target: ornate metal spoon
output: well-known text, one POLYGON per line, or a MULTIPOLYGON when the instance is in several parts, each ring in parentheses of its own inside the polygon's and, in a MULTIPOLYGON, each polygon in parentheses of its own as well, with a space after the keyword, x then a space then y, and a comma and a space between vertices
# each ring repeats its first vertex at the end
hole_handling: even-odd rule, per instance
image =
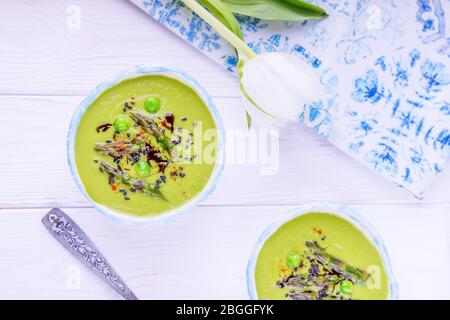
POLYGON ((110 285, 112 288, 127 300, 139 300, 131 290, 118 275, 94 244, 77 224, 71 218, 58 208, 54 208, 43 217, 42 222, 51 234, 67 249, 76 257, 110 285))

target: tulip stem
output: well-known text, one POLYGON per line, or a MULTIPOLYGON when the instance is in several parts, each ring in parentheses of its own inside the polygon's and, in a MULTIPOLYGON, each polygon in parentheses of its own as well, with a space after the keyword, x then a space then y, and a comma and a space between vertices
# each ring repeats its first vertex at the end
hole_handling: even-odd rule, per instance
POLYGON ((219 20, 195 0, 181 0, 183 3, 199 16, 215 29, 220 35, 234 47, 237 51, 242 53, 249 59, 256 57, 256 53, 242 40, 237 36, 230 30, 219 20))

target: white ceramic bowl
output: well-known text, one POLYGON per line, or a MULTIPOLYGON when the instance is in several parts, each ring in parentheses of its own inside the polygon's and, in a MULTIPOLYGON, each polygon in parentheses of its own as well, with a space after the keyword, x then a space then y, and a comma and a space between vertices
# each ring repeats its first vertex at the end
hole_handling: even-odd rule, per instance
POLYGON ((257 259, 262 248, 266 240, 272 236, 280 227, 289 221, 299 216, 312 212, 321 212, 334 214, 350 222, 357 228, 362 231, 367 238, 373 243, 381 255, 383 263, 389 282, 389 295, 388 299, 393 300, 398 299, 398 285, 391 268, 389 256, 380 236, 376 232, 372 226, 357 213, 344 205, 327 203, 313 203, 291 210, 274 221, 259 237, 252 253, 247 268, 247 285, 249 298, 253 300, 258 300, 255 279, 255 271, 257 259))
POLYGON ((222 121, 218 111, 211 98, 203 87, 194 79, 183 71, 177 69, 157 66, 137 66, 122 72, 111 79, 104 82, 96 86, 94 90, 83 100, 75 112, 71 120, 67 141, 67 150, 68 162, 71 173, 76 183, 83 194, 92 204, 96 208, 105 215, 115 220, 145 225, 150 224, 158 224, 165 223, 203 201, 213 192, 223 169, 225 137, 224 129, 222 121), (137 77, 143 75, 161 75, 175 79, 187 85, 195 91, 203 101, 209 110, 211 114, 218 132, 217 153, 216 163, 214 169, 208 182, 202 191, 196 196, 181 206, 172 210, 162 213, 156 216, 142 217, 135 217, 115 211, 92 200, 87 193, 77 171, 75 160, 74 149, 77 130, 81 119, 84 113, 99 95, 109 88, 127 79, 137 77))

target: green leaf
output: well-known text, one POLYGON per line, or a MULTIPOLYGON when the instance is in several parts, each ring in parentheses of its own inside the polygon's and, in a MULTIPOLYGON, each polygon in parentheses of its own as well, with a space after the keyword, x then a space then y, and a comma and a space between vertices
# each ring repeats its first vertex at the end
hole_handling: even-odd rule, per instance
POLYGON ((158 189, 152 188, 154 187, 149 186, 147 189, 147 193, 151 196, 157 199, 166 200, 167 202, 167 199, 163 193, 158 189))
POLYGON ((219 0, 181 0, 185 6, 189 8, 199 16, 207 23, 237 50, 239 54, 243 54, 250 59, 256 56, 255 52, 249 47, 242 38, 242 35, 239 24, 229 9, 219 0), (207 8, 211 10, 210 12, 207 8))
POLYGON ((158 141, 158 142, 163 148, 164 149, 168 151, 173 147, 171 143, 166 139, 168 138, 162 138, 156 141, 158 141))
POLYGON ((229 29, 240 38, 243 39, 242 32, 239 24, 237 20, 233 14, 230 10, 222 1, 218 0, 196 0, 203 6, 229 29))
POLYGON ((266 20, 298 21, 301 21, 309 19, 319 19, 327 16, 326 12, 321 8, 305 1, 301 0, 222 0, 231 10, 234 13, 258 18, 266 20))
MULTIPOLYGON (((224 5, 222 1, 218 0, 196 0, 203 6, 229 29, 240 38, 243 39, 243 35, 239 24, 237 20, 234 15, 226 5, 224 5)), ((251 127, 252 119, 250 114, 245 110, 247 123, 249 130, 251 127)), ((243 75, 240 73, 243 61, 239 59, 238 68, 239 78, 243 75)))
POLYGON ((249 111, 245 111, 246 115, 246 116, 247 121, 248 129, 251 129, 252 120, 251 115, 247 112, 249 111))

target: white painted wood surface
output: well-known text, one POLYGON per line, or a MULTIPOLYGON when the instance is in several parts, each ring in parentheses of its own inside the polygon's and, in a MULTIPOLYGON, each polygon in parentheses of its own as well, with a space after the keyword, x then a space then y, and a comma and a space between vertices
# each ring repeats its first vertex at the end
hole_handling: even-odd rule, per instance
POLYGON ((65 140, 70 117, 81 100, 97 83, 128 67, 138 64, 155 64, 173 66, 183 69, 199 80, 215 99, 227 128, 245 128, 245 119, 240 105, 239 92, 235 78, 149 18, 125 0, 67 1, 6 0, 0 3, 0 180, 0 298, 89 299, 117 299, 117 295, 67 253, 53 240, 40 223, 42 216, 53 206, 61 207, 82 226, 140 298, 246 299, 245 271, 248 258, 258 235, 275 217, 292 208, 313 201, 330 201, 346 203, 370 220, 385 240, 400 287, 400 297, 406 299, 450 299, 450 170, 443 171, 421 201, 353 160, 300 125, 287 127, 280 132, 280 173, 270 176, 261 175, 256 165, 228 165, 215 193, 203 204, 172 223, 159 227, 139 228, 110 221, 93 210, 76 188, 67 167, 65 140), (81 29, 68 29, 69 10, 75 4, 81 11, 81 29), (80 266, 81 286, 74 289, 70 277, 80 266))

